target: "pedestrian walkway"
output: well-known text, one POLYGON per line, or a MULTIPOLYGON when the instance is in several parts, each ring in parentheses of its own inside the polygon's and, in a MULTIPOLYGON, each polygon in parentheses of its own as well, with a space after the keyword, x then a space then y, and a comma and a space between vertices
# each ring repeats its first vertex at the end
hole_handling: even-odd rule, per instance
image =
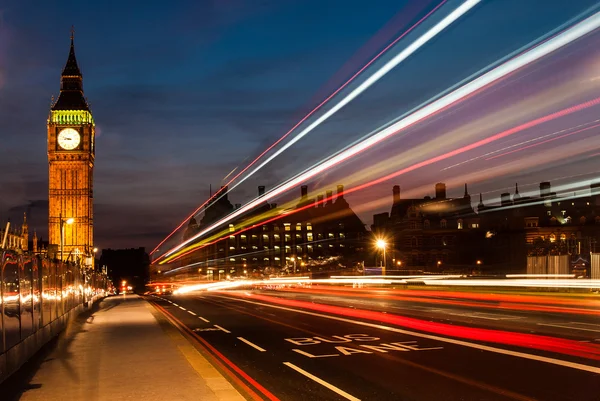
POLYGON ((109 297, 101 302, 99 309, 77 327, 72 326, 41 366, 30 382, 28 388, 22 395, 21 401, 81 400, 101 401, 128 400, 182 400, 240 400, 244 399, 218 371, 173 327, 157 320, 162 318, 147 302, 135 295, 109 297))

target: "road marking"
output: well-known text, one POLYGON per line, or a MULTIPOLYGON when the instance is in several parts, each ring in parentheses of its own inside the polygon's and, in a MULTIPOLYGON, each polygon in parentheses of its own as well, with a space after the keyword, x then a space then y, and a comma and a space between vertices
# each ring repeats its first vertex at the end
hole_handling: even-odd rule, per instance
POLYGON ((195 315, 197 314, 192 311, 187 310, 189 311, 187 312, 195 316, 197 316, 195 315))
POLYGON ((316 382, 333 391, 339 395, 349 400, 356 401, 360 401, 360 399, 353 396, 349 394, 335 386, 315 376, 308 372, 289 362, 283 362, 283 364, 289 367, 311 379, 316 382))
POLYGON ((199 316, 199 319, 203 320, 205 322, 209 323, 210 321, 209 320, 204 318, 204 317, 199 316))
POLYGON ((600 329, 592 329, 584 328, 573 326, 557 324, 549 324, 537 323, 537 325, 564 328, 575 330, 587 331, 596 332, 600 332, 600 329))
POLYGON ((172 304, 175 306, 180 306, 178 304, 174 303, 172 304))
POLYGON ((179 307, 180 309, 184 311, 187 311, 187 309, 180 306, 179 307))
POLYGON ((227 333, 231 333, 230 331, 225 329, 222 327, 218 325, 215 325, 213 326, 227 333))
MULTIPOLYGON (((533 354, 529 354, 522 352, 513 351, 451 338, 449 338, 406 330, 379 324, 357 321, 345 318, 297 309, 253 301, 246 300, 238 298, 232 298, 242 302, 259 305, 319 317, 373 328, 410 335, 416 337, 426 338, 439 341, 501 354, 513 356, 552 364, 594 373, 600 374, 600 368, 596 367, 533 354)), ((230 296, 225 298, 232 300, 230 296)))
POLYGON ((266 352, 266 350, 257 345, 242 337, 236 337, 240 340, 250 346, 256 349, 261 352, 266 352))

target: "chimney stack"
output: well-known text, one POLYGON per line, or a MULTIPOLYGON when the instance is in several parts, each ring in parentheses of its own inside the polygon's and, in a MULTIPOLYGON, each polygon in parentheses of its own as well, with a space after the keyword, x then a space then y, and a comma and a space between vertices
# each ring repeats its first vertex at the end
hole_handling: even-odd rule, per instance
POLYGON ((222 194, 223 198, 221 198, 225 201, 228 201, 228 187, 226 186, 221 186, 220 193, 222 194))
POLYGON ((264 195, 265 191, 265 186, 261 186, 263 185, 259 186, 258 187, 258 195, 259 197, 264 195))
POLYGON ((343 199, 343 195, 344 187, 343 185, 337 185, 337 199, 343 199))
POLYGON ((541 182, 540 185, 540 196, 543 197, 550 196, 551 192, 551 186, 550 182, 541 182))
POLYGON ((501 205, 504 206, 510 205, 512 203, 510 193, 506 192, 501 194, 501 205))
POLYGON ((308 194, 308 189, 307 185, 302 185, 301 188, 301 197, 303 200, 307 198, 308 194))
POLYGON ((399 185, 395 185, 394 187, 393 185, 393 204, 396 204, 400 202, 400 187, 399 185))
POLYGON ((332 199, 333 195, 333 191, 329 190, 327 191, 326 192, 326 199, 327 197, 326 205, 328 205, 332 204, 333 200, 332 199))
POLYGON ((435 185, 435 189, 436 199, 446 199, 446 185, 443 183, 438 183, 435 185))

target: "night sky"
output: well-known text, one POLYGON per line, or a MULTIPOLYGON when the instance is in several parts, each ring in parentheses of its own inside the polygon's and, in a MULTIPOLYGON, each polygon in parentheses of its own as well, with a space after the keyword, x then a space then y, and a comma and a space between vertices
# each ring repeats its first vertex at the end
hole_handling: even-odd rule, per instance
MULTIPOLYGON (((231 0, 157 2, 153 1, 54 2, 1 0, 0 11, 0 220, 16 220, 27 210, 31 229, 47 237, 47 182, 46 125, 51 96, 59 93, 60 74, 68 55, 71 24, 75 26, 76 55, 84 77, 84 89, 96 121, 97 141, 95 176, 95 241, 99 248, 147 247, 151 249, 210 194, 233 168, 245 166, 396 37, 438 4, 442 0, 378 1, 253 1, 231 0)), ((230 194, 231 203, 246 203, 261 184, 268 188, 357 139, 505 55, 520 48, 598 3, 593 0, 490 0, 484 2, 393 71, 336 116, 230 194)), ((486 135, 599 96, 600 57, 596 33, 495 88, 482 101, 466 103, 459 109, 400 137, 309 184, 312 189, 368 181, 369 165, 395 155, 387 169, 398 168, 486 135), (480 121, 482 129, 469 137, 468 122, 480 121), (528 106, 510 109, 521 100, 528 106), (558 93, 556 103, 546 100, 558 93)), ((597 130, 587 131, 575 140, 559 141, 507 156, 507 161, 470 162, 445 171, 447 167, 480 155, 481 151, 377 185, 349 201, 368 225, 372 214, 389 209, 392 185, 399 183, 407 195, 419 197, 432 193, 434 182, 446 181, 451 196, 462 196, 462 183, 469 182, 473 197, 481 191, 490 200, 519 181, 523 191, 536 191, 538 181, 551 180, 553 185, 577 180, 576 175, 597 176, 595 159, 581 158, 582 153, 599 148, 597 130)), ((511 141, 515 143, 598 119, 598 107, 511 141)), ((455 7, 460 1, 450 0, 448 6, 455 7)), ((512 145, 507 140, 495 148, 512 145)))

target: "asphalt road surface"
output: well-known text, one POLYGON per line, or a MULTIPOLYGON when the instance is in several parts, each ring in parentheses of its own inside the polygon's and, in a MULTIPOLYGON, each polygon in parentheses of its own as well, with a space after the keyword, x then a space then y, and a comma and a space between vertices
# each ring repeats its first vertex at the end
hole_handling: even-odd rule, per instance
POLYGON ((394 299, 376 294, 341 294, 315 291, 265 291, 255 290, 148 297, 165 313, 189 332, 202 352, 211 356, 230 372, 231 380, 251 398, 291 400, 560 400, 600 400, 600 319, 596 308, 572 305, 515 304, 511 302, 476 302, 446 295, 424 299, 394 299))

